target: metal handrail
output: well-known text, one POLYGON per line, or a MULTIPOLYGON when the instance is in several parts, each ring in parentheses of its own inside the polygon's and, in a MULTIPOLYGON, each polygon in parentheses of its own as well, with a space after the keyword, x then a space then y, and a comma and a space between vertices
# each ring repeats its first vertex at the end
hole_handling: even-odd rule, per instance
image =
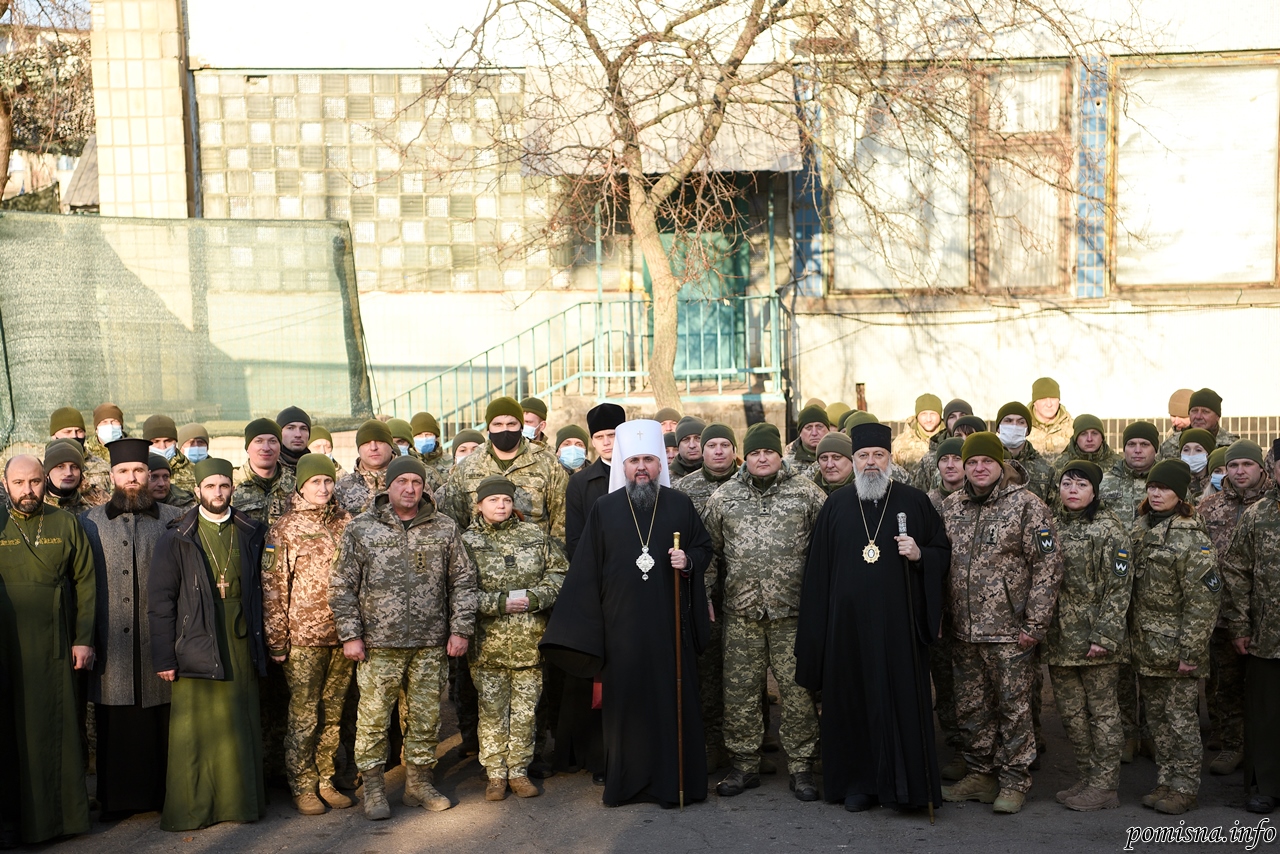
MULTIPOLYGON (((484 407, 493 396, 545 397, 558 392, 596 397, 597 401, 634 394, 646 387, 652 337, 649 301, 624 297, 580 302, 461 363, 435 375, 387 402, 383 408, 395 417, 409 418, 415 411, 432 411, 448 436, 465 426, 482 424, 484 407)), ((736 296, 707 300, 681 299, 676 377, 690 394, 697 386, 714 384, 716 393, 723 393, 726 384, 764 382, 781 392, 787 372, 789 324, 781 301, 777 295, 736 296)))

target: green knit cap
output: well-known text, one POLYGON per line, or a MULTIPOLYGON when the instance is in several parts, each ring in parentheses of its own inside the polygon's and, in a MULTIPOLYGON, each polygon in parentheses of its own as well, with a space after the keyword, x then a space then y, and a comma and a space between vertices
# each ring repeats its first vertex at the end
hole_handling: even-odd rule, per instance
POLYGON ((685 416, 679 420, 675 433, 677 445, 689 436, 700 436, 706 425, 703 421, 692 416, 685 416))
POLYGON ((451 453, 456 453, 457 449, 463 444, 470 443, 483 444, 486 438, 479 432, 470 428, 459 431, 453 439, 451 445, 451 453))
POLYGON ((986 456, 1002 463, 1005 458, 1004 446, 996 434, 988 431, 981 431, 968 436, 963 443, 961 453, 962 461, 966 462, 973 456, 986 456))
POLYGON ((826 407, 826 411, 829 425, 836 425, 840 424, 843 415, 852 409, 849 405, 841 401, 837 401, 830 404, 826 407))
POLYGON ((921 395, 916 399, 915 404, 914 414, 918 416, 921 412, 928 411, 932 411, 941 414, 943 409, 943 405, 939 396, 927 393, 921 395))
POLYGON ((515 486, 509 479, 500 475, 491 475, 482 479, 476 488, 476 502, 478 503, 493 495, 505 495, 513 499, 515 495, 515 486))
POLYGON ((1033 382, 1032 393, 1032 402, 1048 398, 1061 398, 1060 388, 1058 382, 1050 377, 1041 377, 1033 382))
POLYGON ((1189 428, 1181 432, 1179 443, 1179 451, 1187 444, 1193 442, 1197 443, 1206 449, 1206 453, 1211 452, 1216 445, 1216 441, 1214 437, 1209 431, 1199 428, 1189 428))
POLYGON ((334 463, 327 455, 315 453, 306 453, 299 458, 296 468, 296 491, 300 492, 303 485, 310 479, 317 476, 327 476, 332 479, 336 479, 336 467, 334 463))
POLYGON ((244 429, 244 442, 246 450, 255 437, 262 435, 272 435, 278 440, 282 439, 279 425, 273 420, 269 418, 259 418, 248 423, 244 429))
POLYGON ((1221 416, 1222 408, 1222 397, 1212 389, 1208 388, 1203 388, 1191 394, 1188 408, 1203 407, 1208 408, 1216 414, 1221 416))
POLYGON ((736 450, 737 442, 733 429, 724 423, 715 422, 706 426, 702 432, 701 437, 701 441, 704 446, 713 439, 727 439, 736 450))
POLYGON ((756 450, 764 449, 773 450, 780 455, 782 454, 782 445, 780 433, 776 426, 767 422, 760 422, 750 426, 744 438, 743 447, 743 455, 748 455, 756 450))
POLYGON ((148 441, 163 438, 177 441, 178 431, 173 419, 164 415, 156 414, 149 417, 144 421, 142 438, 148 441))
POLYGON ((413 445, 413 432, 409 422, 403 419, 397 418, 392 418, 387 422, 387 426, 393 438, 403 440, 406 444, 413 445))
POLYGON ((376 419, 368 419, 357 429, 356 440, 357 448, 372 441, 378 441, 390 445, 394 445, 394 438, 387 424, 376 419))
POLYGON ((323 440, 328 441, 332 446, 333 438, 331 433, 327 428, 320 426, 313 426, 310 430, 309 438, 310 442, 314 442, 318 440, 323 440))
MULTIPOLYGON (((1077 472, 1085 477, 1091 484, 1096 492, 1100 485, 1103 475, 1102 469, 1095 463, 1085 460, 1073 460, 1064 467, 1062 475, 1063 476, 1070 472, 1077 472)), ((1062 478, 1060 475, 1059 484, 1062 478)))
POLYGON ((197 485, 202 484, 204 480, 211 476, 217 475, 232 479, 233 475, 233 466, 229 461, 219 458, 209 457, 197 463, 193 469, 194 475, 197 485))
POLYGON ((1256 443, 1247 439, 1240 439, 1225 448, 1218 448, 1224 452, 1224 464, 1237 460, 1252 460, 1261 466, 1264 465, 1264 457, 1261 447, 1256 443))
POLYGON ((1030 428, 1032 417, 1030 411, 1026 405, 1016 401, 1011 401, 1002 406, 998 412, 996 420, 997 425, 1001 423, 1006 416, 1013 415, 1017 415, 1022 417, 1030 428))
POLYGON ((399 477, 406 474, 414 474, 420 477, 425 485, 427 481, 427 475, 425 465, 415 457, 406 455, 394 457, 387 467, 386 482, 388 486, 399 477))
POLYGON ((1157 447, 1161 444, 1159 430, 1153 423, 1145 421, 1136 421, 1127 426, 1123 433, 1122 444, 1126 444, 1133 439, 1143 439, 1149 442, 1153 447, 1157 447))
POLYGON ((571 424, 563 427, 557 431, 555 441, 555 448, 558 449, 568 438, 576 438, 583 442, 584 446, 590 447, 590 440, 585 430, 577 425, 571 424))
POLYGON ((972 429, 976 432, 984 432, 988 431, 988 426, 982 418, 974 415, 963 415, 953 425, 951 429, 953 434, 962 427, 967 427, 972 429))
POLYGON ((55 467, 64 463, 73 463, 82 469, 84 465, 84 456, 78 441, 74 439, 58 439, 47 443, 42 461, 46 476, 55 467))
POLYGON ((655 414, 653 420, 660 422, 669 421, 678 422, 681 418, 680 412, 673 408, 669 407, 664 407, 655 414))
POLYGON ((493 399, 487 406, 484 420, 486 425, 490 424, 495 418, 504 415, 512 416, 519 422, 523 422, 524 408, 513 397, 504 396, 493 399))
POLYGON ((1147 480, 1148 485, 1162 485, 1174 491, 1180 500, 1185 500, 1192 478, 1192 474, 1189 465, 1181 460, 1166 459, 1155 464, 1149 472, 1147 480))
POLYGON ((1073 432, 1073 441, 1079 438, 1082 433, 1090 429, 1096 430, 1105 437, 1105 431, 1103 423, 1099 417, 1089 414, 1082 414, 1074 419, 1073 432))
POLYGON ((1227 463, 1226 455, 1228 450, 1228 447, 1217 447, 1209 454, 1208 458, 1207 467, 1210 472, 1220 467, 1225 467, 1227 463))
POLYGON ((678 442, 676 438, 676 434, 672 432, 663 433, 664 447, 674 448, 678 448, 678 442))
POLYGON ((202 439, 207 443, 211 440, 207 428, 202 424, 193 422, 178 429, 177 434, 177 441, 180 447, 195 439, 202 439))
POLYGON ((963 415, 973 415, 973 408, 966 400, 956 398, 950 401, 945 406, 943 412, 943 418, 944 422, 954 413, 959 413, 963 415))
POLYGON ((830 422, 825 407, 821 407, 815 404, 807 407, 801 411, 797 420, 797 429, 803 430, 804 427, 812 423, 820 423, 830 428, 830 422))
POLYGON ((521 420, 525 412, 532 412, 538 415, 540 419, 544 421, 547 419, 549 410, 546 402, 536 397, 527 397, 520 402, 522 409, 521 420))
POLYGON ((848 413, 846 413, 840 426, 840 429, 846 432, 851 428, 861 424, 872 423, 879 423, 879 419, 873 414, 869 412, 860 410, 852 410, 848 413))
POLYGON ((52 435, 63 429, 71 428, 86 429, 82 413, 74 407, 63 407, 54 411, 50 417, 49 435, 52 435))
POLYGON ((818 444, 815 454, 819 457, 827 453, 837 453, 851 459, 853 454, 851 438, 843 432, 833 431, 823 437, 818 444))
POLYGON ((940 442, 936 450, 935 459, 939 461, 944 457, 950 455, 961 456, 964 444, 964 438, 958 437, 951 437, 940 442))
POLYGON ((438 437, 442 434, 437 421, 433 415, 427 412, 420 412, 413 415, 412 419, 410 420, 411 430, 414 436, 424 433, 430 433, 438 437))

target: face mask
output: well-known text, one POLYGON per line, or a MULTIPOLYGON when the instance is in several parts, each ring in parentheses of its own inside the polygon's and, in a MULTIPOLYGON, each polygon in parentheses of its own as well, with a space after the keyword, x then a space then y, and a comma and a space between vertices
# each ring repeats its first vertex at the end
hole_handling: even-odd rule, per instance
POLYGON ((1213 473, 1211 476, 1211 482, 1212 486, 1215 491, 1221 491, 1223 482, 1225 477, 1225 473, 1213 473))
POLYGON ((1190 468, 1193 473, 1201 473, 1207 466, 1208 458, 1208 454, 1194 454, 1182 453, 1181 458, 1190 468))
POLYGON ((401 456, 410 456, 410 446, 407 444, 396 443, 398 448, 401 456))
POLYGON ((176 454, 176 446, 171 446, 161 449, 151 449, 151 453, 157 454, 167 460, 172 461, 176 454))
POLYGON ((576 468, 582 465, 585 461, 586 457, 586 453, 585 449, 574 446, 567 446, 561 449, 559 456, 560 461, 568 468, 576 468))
POLYGON ((101 443, 106 444, 119 439, 123 437, 122 426, 116 425, 100 424, 96 429, 96 433, 101 443))
POLYGON ((490 431, 489 438, 495 448, 504 452, 508 452, 515 449, 523 436, 523 431, 519 430, 509 430, 505 431, 490 431))
POLYGON ((523 437, 531 441, 535 439, 537 435, 537 429, 527 425, 522 428, 521 433, 523 437))
POLYGON ((428 438, 415 438, 415 446, 420 454, 430 454, 436 449, 436 440, 433 436, 428 438))
POLYGON ((209 452, 206 447, 198 446, 193 446, 183 453, 190 462, 194 464, 202 461, 208 458, 209 452))
POLYGON ((1004 447, 1009 448, 1020 447, 1025 441, 1027 434, 1027 427, 1008 424, 1001 424, 998 428, 998 435, 1004 447))

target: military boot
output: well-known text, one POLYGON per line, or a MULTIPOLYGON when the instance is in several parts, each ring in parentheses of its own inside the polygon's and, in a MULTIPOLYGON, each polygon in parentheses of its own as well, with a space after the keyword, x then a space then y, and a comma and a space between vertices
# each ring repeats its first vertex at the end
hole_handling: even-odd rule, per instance
POLYGON ((1164 797, 1154 803, 1154 809, 1158 812, 1171 815, 1180 815, 1190 810, 1195 810, 1198 806, 1196 795, 1189 793, 1173 790, 1169 790, 1164 797))
POLYGON ((1144 807, 1154 808, 1155 804, 1169 794, 1171 790, 1165 785, 1159 785, 1153 791, 1142 797, 1141 802, 1144 807))
POLYGON ((819 795, 812 771, 801 771, 790 776, 790 788, 798 800, 807 802, 816 801, 819 795))
POLYGON ((1020 812, 1025 802, 1025 793, 1013 789, 1002 788, 994 801, 992 812, 1002 814, 1016 814, 1020 812))
POLYGON ((364 788, 364 802, 363 809, 365 817, 370 820, 382 820, 390 818, 391 812, 386 796, 383 770, 379 768, 363 771, 364 788))
POLYGON ((351 807, 354 803, 352 799, 338 790, 331 784, 327 782, 322 782, 319 787, 319 797, 330 807, 337 809, 342 809, 351 807))
POLYGON ((293 796, 293 803, 300 814, 305 815, 323 815, 326 811, 326 806, 314 792, 307 792, 293 796))
POLYGON ((724 797, 730 797, 742 794, 746 789, 760 787, 760 778, 758 774, 745 772, 733 767, 716 787, 717 795, 724 797))
POLYGON ((1058 803, 1066 804, 1067 800, 1074 797, 1084 790, 1088 785, 1084 779, 1078 781, 1070 787, 1064 790, 1057 792, 1055 797, 1058 803))
POLYGON ((508 782, 512 792, 519 798, 529 798, 536 797, 541 793, 538 789, 527 776, 521 775, 511 777, 508 782))
POLYGON ((402 801, 407 806, 422 806, 429 811, 444 811, 452 806, 452 802, 433 787, 433 772, 430 767, 408 763, 406 769, 405 786, 402 801))
POLYGON ((488 779, 484 798, 488 801, 500 801, 505 800, 507 792, 507 779, 498 777, 492 777, 488 779))
POLYGON ((1080 791, 1064 801, 1064 805, 1068 808, 1075 811, 1096 811, 1106 809, 1118 808, 1120 804, 1117 791, 1113 789, 1105 790, 1091 786, 1087 786, 1080 791))
POLYGON ((943 780, 954 782, 958 781, 964 778, 968 772, 968 768, 962 754, 957 752, 949 762, 941 769, 940 773, 943 780))
POLYGON ((1243 752, 1237 749, 1225 749, 1210 763, 1209 770, 1211 774, 1219 776, 1228 775, 1234 773, 1242 762, 1243 752))
POLYGON ((956 784, 942 788, 943 801, 954 802, 976 800, 989 805, 995 801, 1000 791, 998 779, 994 775, 973 772, 968 774, 956 784))

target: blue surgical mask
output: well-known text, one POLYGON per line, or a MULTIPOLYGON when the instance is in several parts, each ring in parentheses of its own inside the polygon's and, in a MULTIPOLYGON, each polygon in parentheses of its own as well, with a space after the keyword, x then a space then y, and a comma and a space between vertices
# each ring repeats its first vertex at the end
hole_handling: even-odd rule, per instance
POLYGON ((194 464, 202 461, 208 458, 209 452, 207 448, 202 446, 192 446, 183 453, 189 461, 194 464))
POLYGON ((1025 426, 1008 424, 1000 424, 998 427, 998 435, 1004 447, 1009 449, 1020 448, 1025 442, 1028 430, 1025 426))
POLYGON ((522 435, 527 439, 531 441, 535 439, 537 435, 537 429, 527 425, 522 428, 522 435))
POLYGON ((1185 453, 1181 453, 1181 458, 1190 468, 1193 473, 1201 473, 1207 466, 1208 458, 1208 454, 1204 453, 1199 454, 1185 453))
POLYGON ((1225 473, 1213 473, 1211 476, 1211 482, 1212 486, 1215 491, 1221 491, 1223 482, 1225 478, 1225 473))
POLYGON ((170 446, 162 449, 151 448, 151 453, 155 453, 161 456, 168 461, 172 461, 176 454, 177 446, 170 446))
POLYGON ((401 456, 410 456, 410 447, 408 444, 396 443, 398 448, 401 456))
POLYGON ((415 446, 420 454, 431 454, 436 448, 437 443, 435 437, 419 437, 414 440, 415 446))
POLYGON ((564 446, 559 453, 559 459, 567 468, 579 468, 585 461, 586 457, 586 453, 585 449, 575 446, 564 446))
POLYGON ((100 441, 103 445, 122 438, 123 434, 122 427, 119 425, 100 424, 96 429, 96 433, 100 441))

